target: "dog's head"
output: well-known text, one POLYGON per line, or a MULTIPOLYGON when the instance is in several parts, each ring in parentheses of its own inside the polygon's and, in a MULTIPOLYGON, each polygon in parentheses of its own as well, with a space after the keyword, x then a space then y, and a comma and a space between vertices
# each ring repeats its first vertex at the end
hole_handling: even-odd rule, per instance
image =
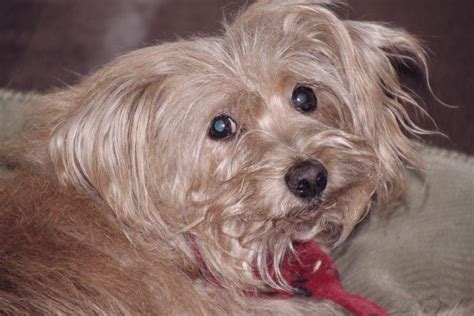
POLYGON ((425 66, 424 55, 416 40, 404 32, 377 24, 342 20, 331 11, 329 1, 259 1, 239 15, 220 37, 194 39, 142 49, 118 59, 73 89, 54 95, 51 99, 60 110, 50 143, 50 153, 61 181, 97 195, 110 207, 129 230, 150 233, 157 238, 174 240, 177 248, 188 249, 183 236, 193 235, 211 272, 219 276, 225 285, 242 286, 257 282, 251 266, 256 264, 267 283, 271 281, 266 269, 268 257, 278 263, 294 240, 315 239, 329 248, 344 240, 374 202, 384 205, 397 197, 403 184, 403 167, 405 163, 417 163, 417 156, 407 135, 420 132, 408 116, 404 107, 417 104, 400 86, 394 63, 407 61, 425 66))

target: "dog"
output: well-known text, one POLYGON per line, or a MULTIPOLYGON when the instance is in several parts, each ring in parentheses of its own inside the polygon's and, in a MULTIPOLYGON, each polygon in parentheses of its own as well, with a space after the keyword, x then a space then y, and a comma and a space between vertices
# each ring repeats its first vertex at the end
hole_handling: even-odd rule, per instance
POLYGON ((272 289, 290 293, 295 288, 282 277, 281 265, 286 255, 294 251, 293 242, 316 241, 327 252, 343 242, 372 208, 382 209, 398 198, 404 187, 403 171, 406 165, 421 166, 415 144, 409 136, 424 133, 410 118, 408 108, 420 108, 414 98, 402 89, 396 65, 407 63, 426 71, 425 53, 416 39, 407 32, 375 23, 344 20, 336 15, 332 0, 259 0, 240 12, 219 36, 196 38, 140 49, 119 58, 73 86, 41 96, 32 106, 32 114, 21 141, 3 145, 3 160, 15 163, 14 175, 1 179, 0 263, 0 310, 6 314, 310 314, 332 315, 345 312, 330 301, 308 299, 302 295, 284 299, 262 299, 247 292, 265 292, 272 289))

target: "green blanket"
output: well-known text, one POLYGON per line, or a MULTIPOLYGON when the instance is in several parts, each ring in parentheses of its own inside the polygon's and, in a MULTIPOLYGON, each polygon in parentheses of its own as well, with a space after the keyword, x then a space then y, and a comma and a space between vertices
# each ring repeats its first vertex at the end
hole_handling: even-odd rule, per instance
POLYGON ((422 153, 426 166, 426 174, 422 177, 414 171, 407 171, 409 182, 408 187, 400 204, 392 210, 389 218, 373 215, 358 228, 352 239, 341 248, 336 255, 337 263, 347 289, 373 299, 395 314, 399 313, 404 315, 411 311, 422 310, 431 315, 443 309, 474 302, 474 202, 474 158, 448 151, 435 148, 423 148, 422 153))

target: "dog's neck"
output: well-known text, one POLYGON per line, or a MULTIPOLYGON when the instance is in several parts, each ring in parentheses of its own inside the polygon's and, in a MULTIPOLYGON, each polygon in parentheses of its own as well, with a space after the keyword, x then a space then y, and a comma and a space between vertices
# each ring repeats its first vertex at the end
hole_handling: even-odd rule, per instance
MULTIPOLYGON (((354 315, 371 315, 388 316, 388 313, 376 304, 363 297, 346 292, 343 288, 334 262, 330 256, 325 253, 317 243, 310 241, 304 243, 296 242, 292 243, 296 253, 286 256, 281 265, 282 277, 294 288, 293 292, 276 289, 264 293, 259 291, 247 291, 245 295, 265 299, 271 298, 274 299, 281 299, 302 296, 315 299, 324 299, 329 300, 343 307, 354 315)), ((205 260, 200 252, 199 247, 195 239, 191 237, 188 240, 188 244, 193 254, 198 267, 185 272, 194 279, 201 277, 217 286, 221 286, 222 282, 208 270, 205 260)), ((272 262, 268 267, 273 271, 272 262)))

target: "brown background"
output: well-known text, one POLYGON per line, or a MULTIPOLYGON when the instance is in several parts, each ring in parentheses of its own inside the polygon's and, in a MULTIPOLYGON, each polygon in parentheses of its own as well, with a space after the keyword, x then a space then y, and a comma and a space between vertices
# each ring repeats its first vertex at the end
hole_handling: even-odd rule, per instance
MULTIPOLYGON (((214 34, 219 32, 222 15, 232 16, 233 12, 247 1, 241 0, 0 0, 0 86, 14 89, 44 91, 51 88, 73 83, 118 55, 137 48, 181 37, 203 34, 214 34)), ((429 53, 432 85, 436 95, 444 101, 459 108, 450 109, 439 104, 417 80, 416 76, 410 73, 405 74, 406 83, 424 98, 428 111, 449 138, 433 137, 428 141, 441 146, 474 154, 474 113, 471 99, 474 95, 474 0, 349 0, 346 8, 341 10, 341 16, 356 19, 383 21, 405 28, 422 39, 429 53)))

